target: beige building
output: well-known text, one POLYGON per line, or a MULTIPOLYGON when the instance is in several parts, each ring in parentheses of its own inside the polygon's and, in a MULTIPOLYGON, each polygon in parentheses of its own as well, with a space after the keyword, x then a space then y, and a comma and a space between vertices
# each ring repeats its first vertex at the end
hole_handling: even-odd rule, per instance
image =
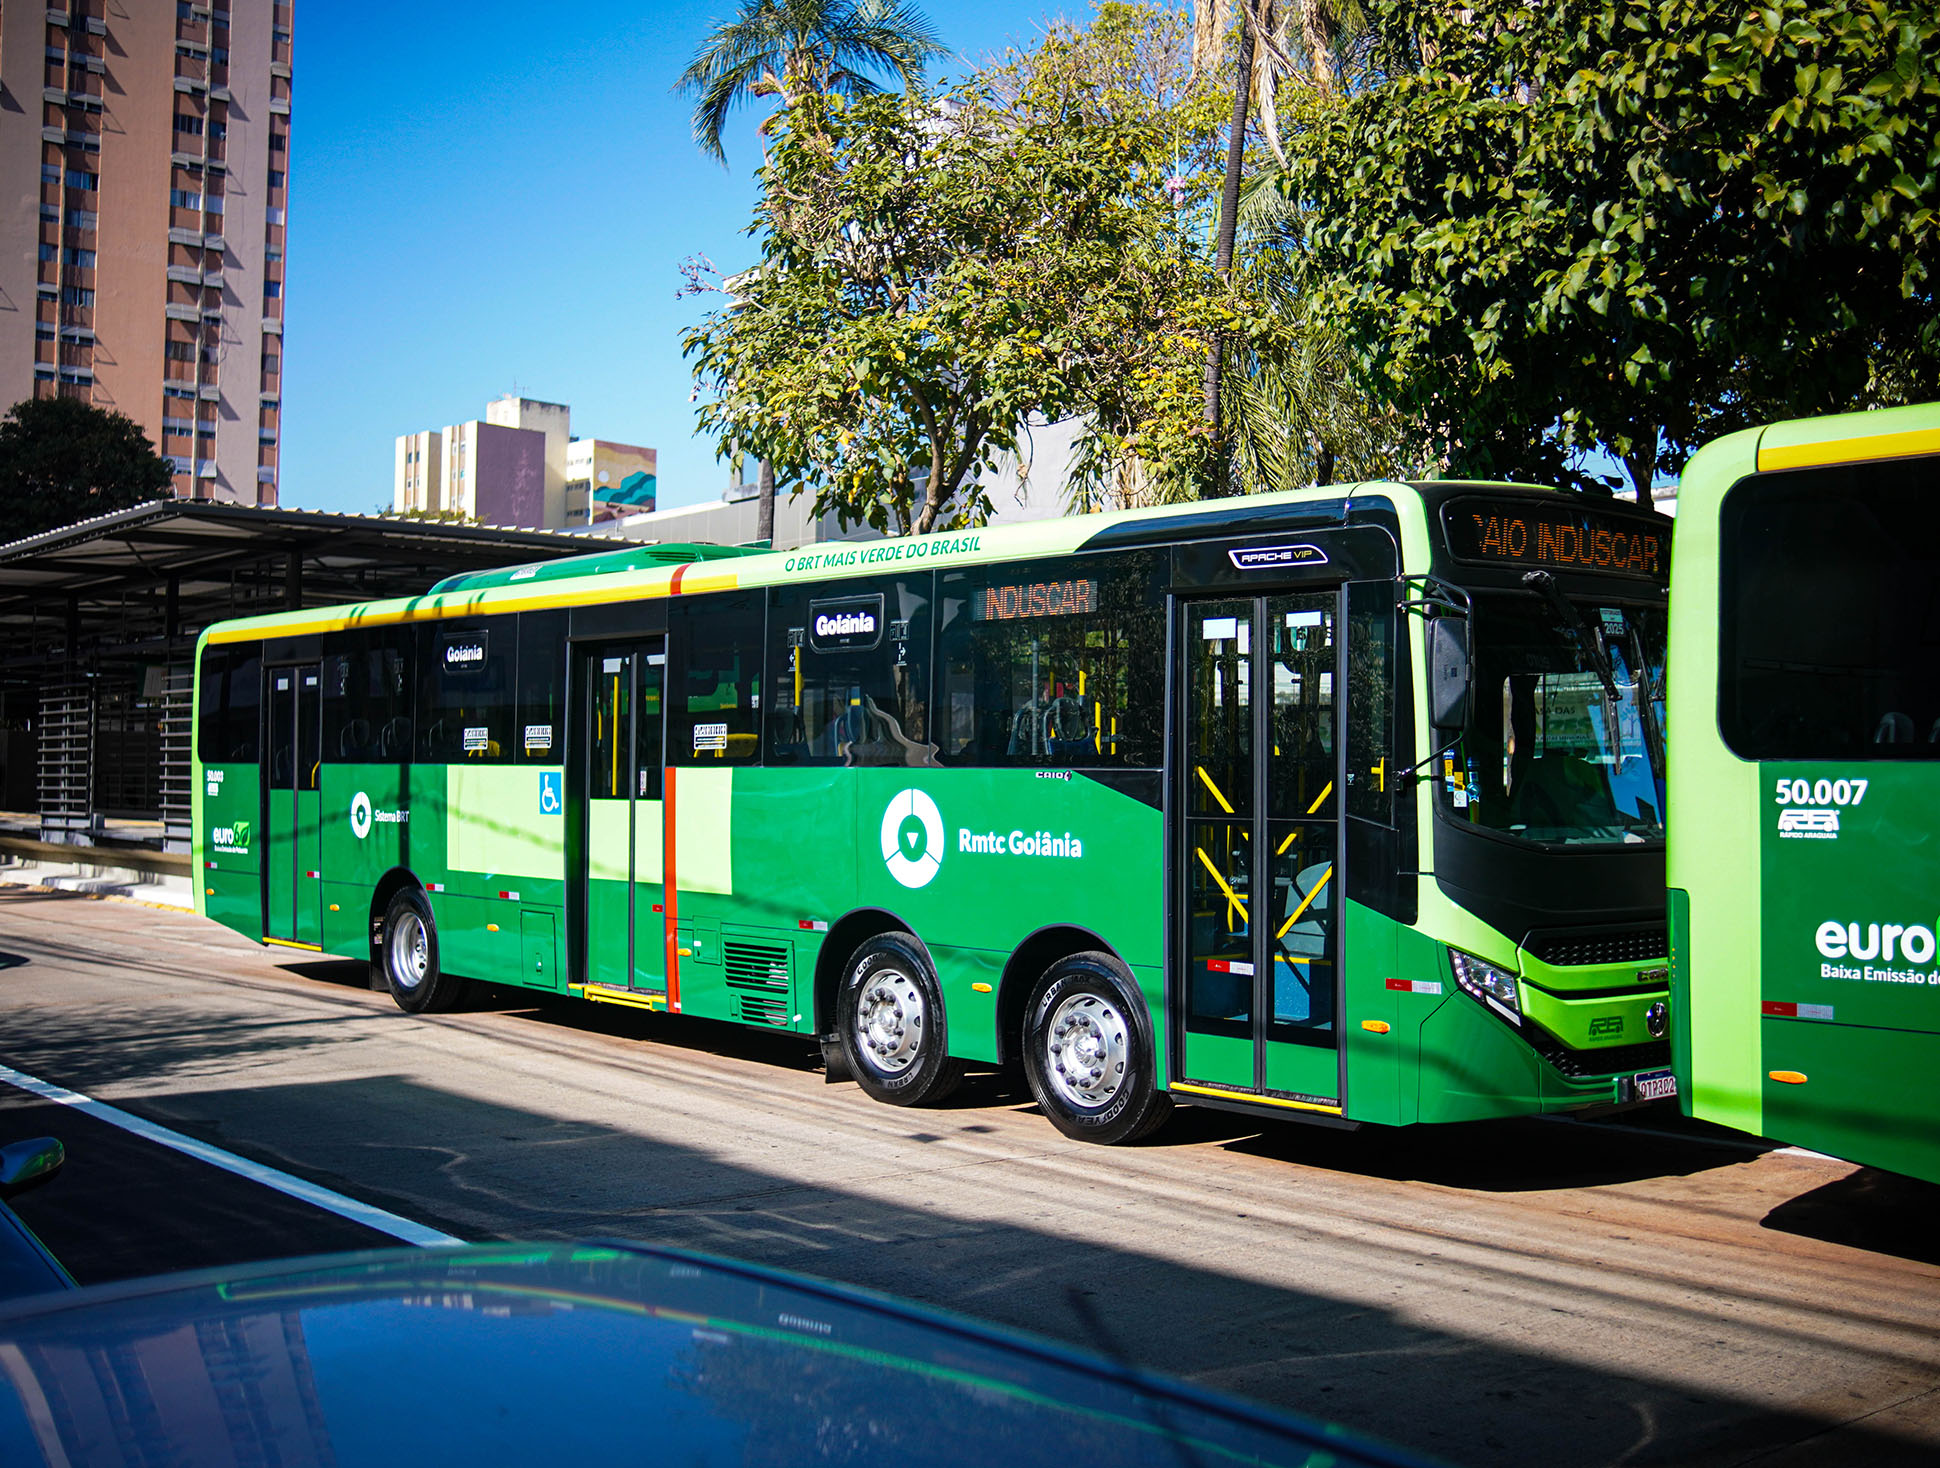
POLYGON ((395 441, 394 513, 455 517, 492 525, 556 529, 607 521, 620 514, 653 509, 656 456, 654 449, 604 440, 572 438, 568 406, 508 395, 489 404, 484 418, 402 436, 395 441))
POLYGON ((566 466, 565 526, 608 523, 626 516, 654 511, 657 500, 657 452, 651 448, 599 439, 575 439, 568 444, 566 466))
POLYGON ((174 462, 176 495, 273 506, 277 499, 292 41, 292 0, 50 0, 45 4, 0 3, 0 196, 19 201, 0 217, 0 408, 30 396, 76 396, 131 417, 174 462))

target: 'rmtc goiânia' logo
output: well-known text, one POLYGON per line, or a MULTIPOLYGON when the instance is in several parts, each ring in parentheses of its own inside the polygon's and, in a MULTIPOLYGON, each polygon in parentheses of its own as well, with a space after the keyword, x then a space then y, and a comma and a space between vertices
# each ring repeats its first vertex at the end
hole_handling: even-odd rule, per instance
POLYGON ((361 840, 368 837, 373 824, 373 807, 366 793, 360 790, 353 797, 349 811, 351 826, 354 835, 361 840))
POLYGON ((921 790, 908 789, 892 797, 885 811, 881 829, 882 853, 890 875, 905 887, 919 888, 928 884, 938 872, 945 843, 940 813, 934 801, 921 790))

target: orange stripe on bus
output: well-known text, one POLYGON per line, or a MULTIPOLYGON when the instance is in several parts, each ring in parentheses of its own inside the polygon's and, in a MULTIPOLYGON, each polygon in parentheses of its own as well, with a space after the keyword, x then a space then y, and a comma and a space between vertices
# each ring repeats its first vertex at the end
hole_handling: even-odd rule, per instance
POLYGON ((675 787, 675 768, 665 765, 663 789, 663 866, 665 966, 668 1008, 671 1013, 681 1013, 679 983, 679 958, 677 906, 675 787))

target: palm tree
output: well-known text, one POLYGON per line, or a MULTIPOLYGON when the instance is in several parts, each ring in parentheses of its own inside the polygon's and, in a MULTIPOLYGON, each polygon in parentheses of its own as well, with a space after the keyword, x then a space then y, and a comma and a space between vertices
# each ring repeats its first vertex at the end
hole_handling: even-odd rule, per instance
MULTIPOLYGON (((879 90, 866 71, 895 71, 906 90, 919 82, 924 64, 946 53, 925 16, 905 0, 745 0, 739 15, 713 29, 676 83, 675 93, 695 96, 692 133, 700 148, 726 165, 722 134, 728 114, 736 105, 757 96, 774 96, 785 111, 805 96, 835 94, 851 96, 879 90)), ((760 460, 757 538, 773 543, 776 482, 772 463, 764 452, 760 460)), ((762 124, 764 137, 773 118, 762 124)))
POLYGON ((894 71, 906 89, 919 81, 925 63, 946 53, 925 16, 905 0, 745 0, 740 13, 712 30, 675 85, 676 93, 696 97, 691 129, 697 145, 726 165, 721 133, 733 107, 757 95, 776 97, 784 110, 805 96, 835 94, 851 96, 880 90, 868 71, 894 71))

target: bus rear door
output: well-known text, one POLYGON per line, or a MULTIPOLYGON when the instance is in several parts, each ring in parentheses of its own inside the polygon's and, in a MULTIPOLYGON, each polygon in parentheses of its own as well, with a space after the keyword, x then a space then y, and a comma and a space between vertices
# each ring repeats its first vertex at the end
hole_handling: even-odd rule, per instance
POLYGON ((1177 794, 1182 964, 1172 966, 1171 1010, 1182 1017, 1172 1082, 1180 1091, 1241 1097, 1318 1111, 1339 1112, 1342 1097, 1336 1020, 1339 1010, 1338 854, 1341 769, 1341 620, 1338 590, 1230 598, 1181 602, 1179 643, 1185 658, 1177 794))
POLYGON ((310 948, 322 943, 320 766, 321 752, 321 666, 309 663, 269 669, 269 736, 265 749, 265 861, 263 866, 265 937, 310 948))

